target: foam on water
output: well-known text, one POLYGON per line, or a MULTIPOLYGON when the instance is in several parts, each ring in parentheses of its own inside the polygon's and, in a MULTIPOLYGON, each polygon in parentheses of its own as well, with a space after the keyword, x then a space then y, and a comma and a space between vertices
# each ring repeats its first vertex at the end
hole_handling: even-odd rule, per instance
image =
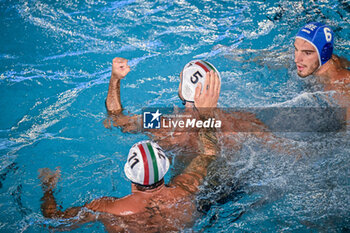
MULTIPOLYGON (((122 133, 119 128, 107 129, 102 125, 107 116, 104 103, 107 93, 112 59, 117 56, 128 58, 132 70, 122 82, 121 96, 124 108, 130 113, 139 113, 144 106, 181 107, 181 101, 177 98, 179 74, 186 63, 194 59, 206 59, 218 68, 222 77, 222 90, 219 102, 220 107, 270 107, 337 106, 331 97, 334 93, 325 91, 310 78, 301 80, 297 75, 293 61, 293 39, 298 29, 308 21, 323 21, 333 28, 336 36, 335 53, 350 59, 349 4, 345 1, 218 1, 161 0, 157 1, 126 0, 122 1, 49 1, 5 0, 0 3, 0 44, 0 105, 2 112, 0 120, 0 232, 39 232, 50 231, 43 225, 66 226, 65 222, 43 218, 40 208, 42 193, 37 169, 60 167, 62 172, 55 196, 62 207, 79 206, 101 196, 121 197, 130 193, 130 184, 123 172, 124 159, 131 145, 148 137, 141 134, 122 133)), ((210 167, 209 174, 196 200, 203 214, 188 231, 219 232, 303 231, 337 232, 350 230, 350 179, 350 139, 349 131, 324 133, 302 132, 275 134, 286 139, 281 151, 273 150, 258 139, 239 133, 235 136, 242 142, 242 148, 237 151, 223 144, 220 158, 210 167), (290 154, 286 148, 292 148, 300 152, 290 154)), ((105 232, 102 224, 94 222, 72 232, 105 232)), ((168 152, 174 162, 182 151, 174 149, 168 152)), ((180 169, 173 165, 167 181, 180 169)))

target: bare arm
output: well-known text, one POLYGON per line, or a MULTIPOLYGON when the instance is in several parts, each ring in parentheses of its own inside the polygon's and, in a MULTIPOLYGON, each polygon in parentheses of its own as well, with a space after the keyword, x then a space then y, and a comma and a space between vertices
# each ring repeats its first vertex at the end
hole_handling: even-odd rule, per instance
POLYGON ((204 178, 207 174, 207 169, 211 162, 216 159, 217 148, 216 143, 216 135, 215 131, 201 130, 199 137, 200 137, 200 141, 202 145, 202 152, 197 155, 186 168, 183 173, 175 177, 171 182, 172 185, 178 186, 190 193, 194 193, 198 191, 198 188, 201 184, 204 178))
MULTIPOLYGON (((217 142, 216 133, 215 129, 211 128, 202 128, 199 133, 199 138, 201 147, 201 151, 191 162, 181 175, 179 175, 172 180, 172 184, 182 187, 185 190, 191 193, 197 192, 199 186, 202 182, 204 178, 207 174, 207 169, 211 162, 216 159, 217 151, 217 142)), ((197 85, 195 96, 195 105, 198 110, 199 116, 202 118, 210 117, 213 112, 214 108, 216 107, 219 96, 220 90, 220 81, 218 77, 213 71, 207 74, 207 75, 202 94, 200 91, 201 89, 201 85, 197 85)))
POLYGON ((294 141, 286 138, 279 137, 269 130, 268 126, 266 125, 255 116, 255 114, 247 112, 240 112, 234 111, 234 112, 218 110, 216 112, 216 119, 220 119, 223 123, 220 134, 221 133, 223 137, 221 142, 224 144, 229 146, 235 150, 239 150, 245 141, 249 138, 253 138, 258 141, 261 145, 270 150, 272 150, 278 153, 285 153, 293 155, 301 156, 303 154, 301 150, 294 145, 294 141))
POLYGON ((336 61, 339 60, 340 66, 343 70, 344 69, 350 68, 350 61, 349 61, 344 57, 340 57, 336 55, 333 54, 332 57, 332 59, 336 61))
POLYGON ((44 217, 48 218, 57 219, 65 219, 69 220, 70 226, 69 228, 73 229, 77 227, 81 224, 93 221, 96 221, 98 217, 93 211, 89 211, 85 206, 79 207, 75 207, 69 208, 64 211, 60 210, 55 199, 54 195, 54 190, 57 182, 60 175, 59 169, 54 172, 47 168, 45 168, 40 170, 40 174, 39 177, 42 183, 42 187, 44 194, 40 201, 42 201, 41 208, 44 217))
MULTIPOLYGON (((127 63, 127 59, 117 57, 113 59, 112 65, 112 69, 111 78, 109 84, 108 92, 106 102, 106 106, 107 110, 110 115, 112 120, 116 126, 122 127, 123 131, 130 132, 137 130, 138 119, 139 120, 138 116, 131 116, 125 115, 121 112, 123 111, 120 94, 120 86, 121 80, 125 78, 125 76, 130 72, 130 67, 127 63)), ((110 119, 106 119, 104 123, 105 127, 109 128, 111 125, 110 119)))
POLYGON ((109 87, 106 102, 106 106, 108 111, 115 114, 119 113, 122 111, 122 107, 120 97, 120 81, 129 73, 130 69, 130 68, 127 63, 127 59, 117 57, 113 59, 112 64, 112 69, 111 78, 109 83, 109 87))
MULTIPOLYGON (((220 80, 214 72, 209 72, 211 73, 207 73, 206 80, 204 84, 203 93, 200 92, 201 88, 200 82, 196 89, 195 100, 195 106, 199 111, 202 118, 206 119, 215 115, 215 117, 219 117, 224 123, 223 127, 228 127, 224 130, 230 132, 249 132, 253 136, 257 138, 261 141, 263 145, 268 147, 279 152, 286 152, 292 154, 297 154, 300 156, 300 151, 290 146, 286 147, 288 140, 277 137, 273 134, 269 132, 267 127, 265 124, 255 117, 255 115, 250 113, 234 113, 236 114, 222 112, 222 110, 216 109, 217 104, 221 87, 220 80)), ((237 147, 237 141, 232 143, 237 147)))

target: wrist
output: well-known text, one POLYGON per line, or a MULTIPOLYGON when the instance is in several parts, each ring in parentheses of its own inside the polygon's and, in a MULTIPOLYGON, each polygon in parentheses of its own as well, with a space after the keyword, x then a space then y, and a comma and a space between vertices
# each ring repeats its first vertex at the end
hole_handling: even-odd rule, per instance
POLYGON ((111 77, 111 79, 115 80, 119 80, 119 81, 124 78, 124 76, 123 78, 120 74, 112 72, 111 77))
POLYGON ((113 76, 112 74, 110 81, 111 84, 114 85, 119 85, 120 83, 120 78, 119 80, 118 76, 113 76))
POLYGON ((215 108, 202 107, 200 108, 196 108, 198 112, 201 119, 210 118, 210 117, 214 117, 214 112, 215 108))

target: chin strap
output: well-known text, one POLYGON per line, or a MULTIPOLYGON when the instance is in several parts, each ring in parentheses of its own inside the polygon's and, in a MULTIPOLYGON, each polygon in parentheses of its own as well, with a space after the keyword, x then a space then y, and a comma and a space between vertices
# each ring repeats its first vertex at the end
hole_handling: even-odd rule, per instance
POLYGON ((178 96, 182 102, 183 105, 186 105, 186 100, 181 97, 179 93, 178 92, 178 96))

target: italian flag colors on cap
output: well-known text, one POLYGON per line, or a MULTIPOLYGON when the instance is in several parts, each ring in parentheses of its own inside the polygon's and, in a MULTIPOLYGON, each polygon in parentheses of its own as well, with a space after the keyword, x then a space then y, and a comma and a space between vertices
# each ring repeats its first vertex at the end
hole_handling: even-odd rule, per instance
POLYGON ((124 169, 126 175, 132 182, 143 185, 151 185, 159 181, 163 178, 167 171, 169 167, 169 161, 160 146, 153 142, 149 141, 144 141, 137 143, 130 149, 127 162, 126 163, 124 169))
POLYGON ((186 64, 181 73, 181 95, 183 99, 190 102, 194 102, 194 98, 196 86, 199 84, 197 83, 202 83, 202 90, 204 89, 203 88, 206 76, 206 73, 212 71, 210 70, 214 70, 217 74, 219 78, 220 79, 221 79, 220 74, 214 66, 210 63, 206 61, 200 60, 195 60, 186 64))

